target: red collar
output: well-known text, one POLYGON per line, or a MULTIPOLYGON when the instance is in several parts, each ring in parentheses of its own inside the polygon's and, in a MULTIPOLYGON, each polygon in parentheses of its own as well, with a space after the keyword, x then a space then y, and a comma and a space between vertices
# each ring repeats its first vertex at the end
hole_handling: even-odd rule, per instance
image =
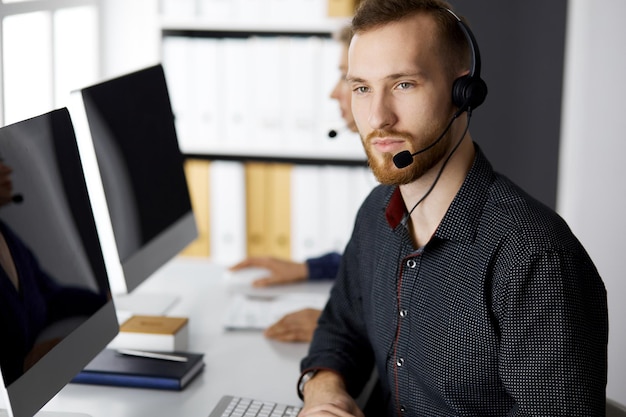
POLYGON ((402 220, 404 216, 406 211, 404 201, 400 192, 399 187, 396 188, 391 196, 386 208, 385 213, 387 221, 391 228, 394 229, 399 225, 402 220))

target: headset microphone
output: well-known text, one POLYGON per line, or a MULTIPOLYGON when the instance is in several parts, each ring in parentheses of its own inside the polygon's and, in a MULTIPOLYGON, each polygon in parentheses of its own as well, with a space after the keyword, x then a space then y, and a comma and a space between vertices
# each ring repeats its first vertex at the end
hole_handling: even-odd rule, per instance
POLYGON ((393 160, 395 166, 399 169, 405 168, 411 164, 413 160, 414 154, 412 154, 408 151, 406 150, 394 155, 393 160))
POLYGON ((347 127, 349 126, 344 126, 337 129, 333 129, 329 130, 328 135, 329 138, 333 139, 337 137, 340 133, 350 128, 347 127))
POLYGON ((413 157, 419 154, 428 150, 436 145, 444 136, 450 128, 453 122, 463 111, 457 111, 453 116, 448 124, 444 130, 436 140, 426 147, 419 150, 413 153, 407 150, 402 151, 394 155, 393 158, 394 165, 399 169, 405 168, 410 165, 413 161, 413 157))

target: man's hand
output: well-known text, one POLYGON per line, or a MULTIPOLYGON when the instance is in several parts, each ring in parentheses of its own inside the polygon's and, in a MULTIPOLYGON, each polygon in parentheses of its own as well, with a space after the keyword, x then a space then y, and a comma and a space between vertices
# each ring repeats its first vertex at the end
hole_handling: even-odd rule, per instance
POLYGON ((287 284, 304 281, 308 278, 308 269, 306 263, 302 263, 270 257, 254 257, 248 258, 229 268, 231 271, 235 271, 251 267, 258 267, 267 269, 271 272, 269 276, 255 280, 252 285, 256 287, 262 287, 287 284))
POLYGON ((313 308, 306 308, 286 315, 277 322, 265 330, 265 336, 269 338, 284 342, 310 342, 317 324, 321 311, 313 308))
POLYGON ((347 393, 342 378, 337 374, 331 371, 319 371, 315 376, 304 385, 304 406, 299 415, 301 417, 313 417, 318 416, 333 417, 365 417, 353 398, 347 393))

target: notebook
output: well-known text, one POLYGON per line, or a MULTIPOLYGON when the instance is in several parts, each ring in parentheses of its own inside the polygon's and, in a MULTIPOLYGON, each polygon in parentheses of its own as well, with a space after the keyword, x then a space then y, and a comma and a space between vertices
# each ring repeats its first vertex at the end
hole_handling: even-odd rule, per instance
MULTIPOLYGON (((183 352, 173 352, 172 354, 186 359, 182 361, 177 361, 123 354, 113 349, 105 349, 88 364, 71 382, 76 383, 160 389, 171 390, 181 390, 204 368, 203 354, 183 352)), ((154 352, 155 356, 163 354, 154 352)))

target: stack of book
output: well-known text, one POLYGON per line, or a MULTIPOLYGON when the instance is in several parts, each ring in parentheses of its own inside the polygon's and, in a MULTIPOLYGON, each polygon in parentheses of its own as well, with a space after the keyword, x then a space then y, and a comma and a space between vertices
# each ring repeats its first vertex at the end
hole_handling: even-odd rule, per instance
POLYGON ((182 390, 204 367, 203 354, 187 352, 188 342, 188 319, 183 317, 151 316, 134 315, 122 323, 118 336, 71 381, 76 383, 176 390, 182 390))

